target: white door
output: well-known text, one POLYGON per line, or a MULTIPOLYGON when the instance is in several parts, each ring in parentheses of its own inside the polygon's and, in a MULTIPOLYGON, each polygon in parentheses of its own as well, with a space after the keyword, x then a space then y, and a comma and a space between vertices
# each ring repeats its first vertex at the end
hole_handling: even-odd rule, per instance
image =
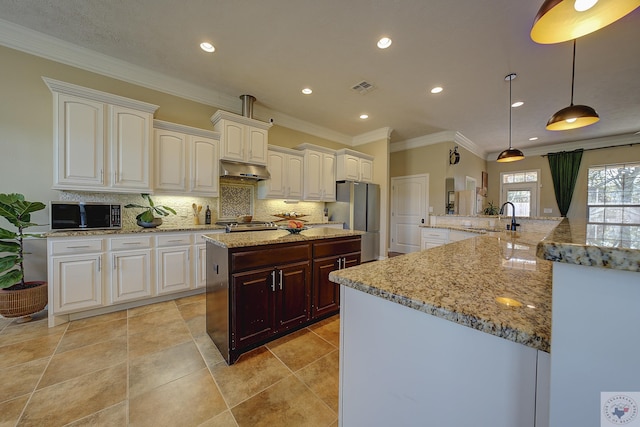
POLYGON ((429 201, 429 196, 428 192, 429 178, 427 174, 391 178, 391 201, 392 205, 391 214, 391 243, 390 251, 395 252, 407 253, 419 251, 421 247, 421 235, 418 226, 427 222, 427 208, 429 201))
MULTIPOLYGON (((514 183, 512 184, 504 184, 502 190, 502 201, 508 201, 513 203, 515 207, 515 215, 519 217, 523 217, 538 216, 537 191, 537 183, 514 183)), ((511 215, 513 214, 510 207, 509 208, 505 207, 504 215, 511 215)))

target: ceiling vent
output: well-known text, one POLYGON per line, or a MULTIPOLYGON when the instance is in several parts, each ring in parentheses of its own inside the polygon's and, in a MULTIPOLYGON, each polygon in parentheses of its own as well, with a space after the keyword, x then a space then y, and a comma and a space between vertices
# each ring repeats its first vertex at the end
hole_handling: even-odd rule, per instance
POLYGON ((374 85, 366 81, 362 81, 352 86, 352 90, 361 94, 364 94, 369 92, 375 89, 374 85))

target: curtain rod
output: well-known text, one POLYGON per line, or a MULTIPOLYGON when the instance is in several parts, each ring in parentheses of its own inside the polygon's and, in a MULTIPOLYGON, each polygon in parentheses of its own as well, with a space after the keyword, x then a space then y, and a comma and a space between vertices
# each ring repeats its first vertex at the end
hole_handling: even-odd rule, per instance
MULTIPOLYGON (((629 146, 629 147, 640 144, 640 142, 636 142, 632 143, 626 144, 607 146, 603 147, 599 147, 582 149, 577 149, 569 151, 562 151, 565 152, 571 152, 580 150, 585 151, 589 151, 602 149, 615 148, 629 146)), ((555 153, 549 153, 545 154, 541 155, 541 157, 546 157, 550 154, 557 154, 555 153)))

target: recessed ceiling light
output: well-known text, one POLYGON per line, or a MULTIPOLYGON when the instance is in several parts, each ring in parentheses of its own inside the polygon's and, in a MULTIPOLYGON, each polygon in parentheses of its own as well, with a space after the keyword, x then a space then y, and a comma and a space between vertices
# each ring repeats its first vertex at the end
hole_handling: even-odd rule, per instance
POLYGON ((215 48, 211 43, 207 42, 202 42, 200 45, 201 49, 207 52, 211 53, 215 51, 215 48))
POLYGON ((433 94, 436 94, 442 92, 443 90, 443 88, 439 86, 437 86, 433 88, 429 91, 433 94))
POLYGON ((312 89, 308 88, 304 88, 303 90, 302 88, 302 93, 306 95, 308 95, 312 93, 313 92, 312 89))
POLYGON ((514 102, 511 106, 511 107, 516 108, 521 106, 525 103, 522 101, 518 101, 514 102))
POLYGON ((377 46, 381 49, 385 49, 389 47, 392 43, 392 41, 391 39, 387 37, 383 37, 377 42, 377 46))
POLYGON ((369 117, 368 114, 362 114, 359 116, 361 120, 362 118, 363 120, 368 118, 369 117))
POLYGON ((533 141, 538 140, 538 137, 531 137, 530 136, 529 141, 533 141))

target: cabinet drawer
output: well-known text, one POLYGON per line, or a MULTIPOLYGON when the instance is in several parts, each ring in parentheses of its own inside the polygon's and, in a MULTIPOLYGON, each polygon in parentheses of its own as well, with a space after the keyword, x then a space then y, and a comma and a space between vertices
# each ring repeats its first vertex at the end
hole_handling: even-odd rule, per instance
POLYGON ((110 250, 123 250, 140 249, 144 249, 152 247, 152 236, 137 236, 133 237, 129 237, 109 238, 109 246, 110 250))
POLYGON ((302 261, 308 261, 311 257, 311 245, 307 243, 296 244, 278 247, 260 248, 260 249, 237 252, 231 254, 231 268, 233 272, 262 267, 270 267, 302 261))
POLYGON ((422 237, 425 238, 433 239, 448 240, 448 238, 449 230, 445 229, 441 229, 423 228, 422 231, 422 237))
POLYGON ((190 245, 192 241, 192 234, 181 234, 179 235, 165 235, 156 237, 157 241, 157 247, 177 246, 186 245, 190 245))
POLYGON ((103 239, 83 239, 81 240, 67 240, 55 241, 51 243, 52 254, 57 255, 74 254, 96 252, 103 252, 103 239))
POLYGON ((313 248, 313 258, 317 258, 362 251, 361 250, 361 238, 356 238, 352 239, 314 243, 313 248))

